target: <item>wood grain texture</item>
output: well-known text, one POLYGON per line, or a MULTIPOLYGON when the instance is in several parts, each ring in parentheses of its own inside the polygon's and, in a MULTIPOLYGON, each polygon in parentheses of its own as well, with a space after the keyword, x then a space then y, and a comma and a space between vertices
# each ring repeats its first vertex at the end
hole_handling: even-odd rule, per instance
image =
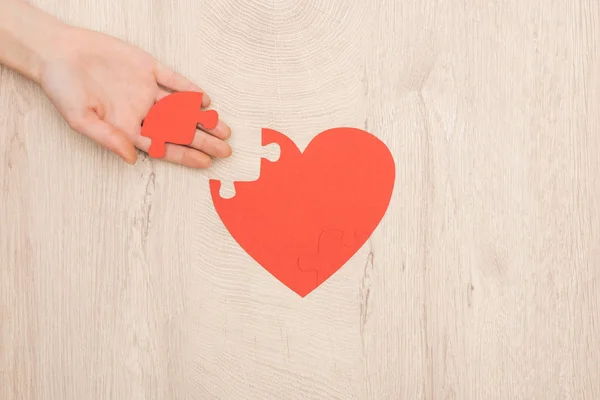
POLYGON ((133 0, 121 2, 36 0, 35 4, 67 22, 108 33, 136 44, 207 89, 223 119, 232 127, 234 157, 200 172, 142 157, 133 167, 70 130, 38 88, 6 68, 0 71, 0 399, 600 399, 600 62, 599 58, 600 6, 596 0, 551 1, 287 0, 133 0), (259 177, 261 127, 282 130, 303 149, 318 132, 337 125, 368 129, 388 144, 397 162, 397 181, 389 211, 372 237, 346 266, 304 300, 281 285, 238 247, 220 222, 209 197, 208 178, 250 180, 259 177))

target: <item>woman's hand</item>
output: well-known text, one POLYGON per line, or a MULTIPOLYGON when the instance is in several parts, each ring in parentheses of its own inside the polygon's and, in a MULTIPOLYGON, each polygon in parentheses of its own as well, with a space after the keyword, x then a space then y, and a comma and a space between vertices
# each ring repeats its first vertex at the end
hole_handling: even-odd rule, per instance
MULTIPOLYGON (((147 152, 150 145, 150 138, 141 136, 141 123, 154 103, 170 93, 158 85, 173 91, 204 91, 196 85, 160 63, 147 53, 116 38, 88 30, 67 26, 54 44, 52 53, 42 61, 39 73, 39 84, 73 130, 85 135, 118 154, 129 163, 134 163, 136 159, 135 147, 147 152)), ((165 160, 196 168, 205 168, 211 166, 211 157, 223 158, 231 155, 231 149, 225 140, 230 136, 230 129, 220 121, 215 130, 205 131, 198 130, 190 146, 167 144, 165 160)), ((203 96, 203 107, 207 107, 211 102, 206 92, 203 96)))
MULTIPOLYGON (((135 163, 137 156, 135 147, 147 152, 151 139, 141 136, 141 123, 154 103, 169 93, 164 88, 174 91, 202 91, 199 87, 160 63, 143 50, 108 35, 85 29, 67 25, 20 0, 3 0, 0 4, 0 62, 38 83, 72 129, 92 139, 116 153, 129 163, 135 163)), ((231 149, 226 141, 231 133, 230 128, 220 121, 215 130, 205 131, 198 130, 190 147, 167 143, 165 160, 196 168, 205 168, 211 166, 211 157, 222 158, 231 155, 231 149)), ((205 93, 203 97, 203 107, 210 105, 210 97, 205 93)))

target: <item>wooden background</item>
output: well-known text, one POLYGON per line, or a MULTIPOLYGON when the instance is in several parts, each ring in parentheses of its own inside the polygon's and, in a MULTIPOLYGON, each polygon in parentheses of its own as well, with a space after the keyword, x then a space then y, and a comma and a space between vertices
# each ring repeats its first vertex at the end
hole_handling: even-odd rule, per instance
POLYGON ((223 119, 232 127, 234 156, 206 171, 195 171, 142 156, 134 167, 69 129, 39 88, 5 68, 0 76, 0 399, 534 399, 600 399, 600 65, 599 61, 600 7, 597 0, 436 0, 126 0, 38 0, 33 3, 69 23, 101 31, 134 43, 205 88, 223 119), (216 215, 209 195, 208 178, 256 180, 261 156, 260 129, 266 126, 286 133, 303 149, 319 131, 336 126, 366 128, 388 144, 397 162, 396 188, 387 215, 369 241, 343 269, 304 300, 279 283, 237 246, 216 215))

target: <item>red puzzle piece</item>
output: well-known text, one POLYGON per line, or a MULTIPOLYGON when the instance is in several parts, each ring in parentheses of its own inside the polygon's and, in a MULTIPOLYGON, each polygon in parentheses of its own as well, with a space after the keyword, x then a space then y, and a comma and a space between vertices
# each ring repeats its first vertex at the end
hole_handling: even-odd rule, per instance
POLYGON ((252 182, 235 182, 236 195, 228 200, 220 197, 220 181, 210 180, 210 188, 215 208, 227 229, 244 250, 275 277, 303 298, 332 275, 356 253, 376 228, 386 211, 392 194, 395 178, 395 165, 392 155, 383 142, 367 132, 352 128, 337 128, 325 131, 316 136, 302 154, 288 137, 274 130, 263 129, 263 146, 273 143, 280 145, 280 157, 275 163, 262 158, 260 179, 252 182))
POLYGON ((197 124, 201 124, 205 129, 214 129, 218 121, 218 113, 213 110, 201 110, 202 92, 175 92, 163 98, 152 107, 144 120, 142 128, 141 135, 152 139, 148 154, 155 158, 162 158, 165 154, 165 143, 171 143, 185 145, 191 144, 195 135, 197 124))

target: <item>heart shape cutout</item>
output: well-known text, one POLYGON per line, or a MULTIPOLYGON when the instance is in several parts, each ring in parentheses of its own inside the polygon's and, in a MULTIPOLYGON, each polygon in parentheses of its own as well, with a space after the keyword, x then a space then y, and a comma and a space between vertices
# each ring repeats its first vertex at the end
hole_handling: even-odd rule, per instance
POLYGON ((302 297, 313 291, 343 266, 364 244, 381 221, 389 205, 395 182, 395 164, 389 149, 374 135, 356 128, 334 128, 322 132, 311 141, 304 152, 300 152, 294 142, 282 133, 269 129, 262 129, 262 145, 279 144, 281 157, 275 162, 262 158, 260 177, 255 181, 234 183, 236 191, 235 197, 225 199, 220 196, 221 181, 210 179, 210 191, 216 211, 227 229, 240 246, 256 261, 281 282, 302 297))

